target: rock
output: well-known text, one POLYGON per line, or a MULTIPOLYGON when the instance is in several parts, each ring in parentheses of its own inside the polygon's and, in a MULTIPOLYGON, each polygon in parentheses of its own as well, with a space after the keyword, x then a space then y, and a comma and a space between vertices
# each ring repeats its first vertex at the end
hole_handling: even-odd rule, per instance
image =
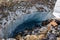
POLYGON ((39 40, 41 40, 46 39, 46 35, 44 34, 40 34, 38 37, 39 40))
POLYGON ((18 35, 16 36, 16 40, 23 40, 22 36, 18 35))
POLYGON ((24 39, 27 40, 29 40, 30 35, 26 35, 24 39))
POLYGON ((60 37, 57 37, 57 40, 60 40, 60 37))
POLYGON ((40 33, 47 33, 48 29, 47 31, 47 27, 43 27, 40 29, 40 33))
POLYGON ((35 35, 27 35, 26 40, 38 40, 38 37, 35 35))

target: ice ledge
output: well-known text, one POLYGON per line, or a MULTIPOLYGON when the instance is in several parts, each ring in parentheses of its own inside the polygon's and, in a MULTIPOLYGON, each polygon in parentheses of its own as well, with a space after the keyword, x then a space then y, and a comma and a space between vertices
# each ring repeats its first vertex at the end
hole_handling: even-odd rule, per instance
POLYGON ((31 20, 35 20, 35 21, 42 21, 47 19, 53 18, 53 17, 51 13, 48 13, 48 12, 37 12, 32 14, 26 14, 26 15, 22 15, 21 17, 17 18, 17 20, 15 20, 15 22, 12 22, 9 25, 6 25, 6 27, 3 29, 4 35, 6 38, 9 37, 10 35, 17 28, 17 26, 28 20, 31 21, 31 20), (49 15, 50 15, 50 16, 49 15), (49 17, 48 16, 49 16, 49 17), (52 17, 51 16, 52 16, 52 17))

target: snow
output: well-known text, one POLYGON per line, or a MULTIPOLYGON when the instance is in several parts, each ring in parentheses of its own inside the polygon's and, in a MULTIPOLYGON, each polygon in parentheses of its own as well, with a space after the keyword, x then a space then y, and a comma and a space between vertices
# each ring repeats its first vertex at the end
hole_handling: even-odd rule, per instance
POLYGON ((53 15, 54 15, 56 19, 60 19, 60 0, 57 0, 56 5, 55 4, 53 15))
POLYGON ((60 13, 56 12, 53 12, 53 15, 56 17, 54 18, 60 19, 60 13))

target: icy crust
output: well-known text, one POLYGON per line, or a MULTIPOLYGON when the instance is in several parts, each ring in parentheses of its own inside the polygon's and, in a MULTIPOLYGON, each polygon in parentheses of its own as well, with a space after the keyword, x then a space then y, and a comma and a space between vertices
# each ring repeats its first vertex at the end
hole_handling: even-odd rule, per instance
MULTIPOLYGON (((7 11, 5 11, 6 13, 0 13, 1 14, 0 17, 1 17, 0 24, 3 27, 8 24, 12 21, 16 20, 16 18, 20 17, 21 15, 25 15, 26 14, 32 13, 38 11, 35 6, 32 6, 31 8, 28 9, 28 8, 26 8, 21 6, 20 8, 16 9, 15 7, 14 9, 16 9, 15 13, 14 11, 11 12, 11 11, 8 10, 7 11), (4 18, 4 14, 6 15, 4 18), (8 15, 7 12, 8 12, 8 15)), ((45 8, 44 6, 43 7, 45 8)), ((42 6, 41 6, 42 7, 42 6)), ((47 8, 46 9, 47 9, 47 8)), ((44 10, 45 11, 45 10, 44 10)), ((47 11, 47 10, 46 11, 47 11)))
POLYGON ((18 3, 10 7, 4 7, 6 6, 1 7, 1 10, 3 10, 3 11, 0 11, 0 25, 4 28, 5 25, 8 25, 12 20, 14 23, 14 19, 15 20, 22 15, 30 14, 34 12, 38 12, 36 11, 41 12, 50 12, 51 10, 48 6, 36 3, 35 5, 30 4, 32 3, 26 2, 20 2, 22 3, 18 3), (5 9, 3 9, 3 8, 4 8, 5 9))
MULTIPOLYGON (((34 20, 34 21, 39 21, 40 22, 40 21, 43 21, 47 19, 50 19, 54 17, 52 14, 49 13, 48 15, 48 12, 35 12, 31 14, 23 15, 21 17, 17 18, 18 20, 15 20, 15 22, 12 21, 9 25, 7 25, 7 27, 6 26, 4 30, 5 37, 8 37, 14 35, 12 33, 13 33, 13 31, 17 28, 17 26, 25 22, 25 21, 28 22, 34 20), (50 16, 48 17, 48 16, 50 16), (12 35, 11 34, 12 34, 12 35)), ((23 31, 25 27, 23 28, 23 31)), ((22 29, 19 30, 22 31, 22 29)))

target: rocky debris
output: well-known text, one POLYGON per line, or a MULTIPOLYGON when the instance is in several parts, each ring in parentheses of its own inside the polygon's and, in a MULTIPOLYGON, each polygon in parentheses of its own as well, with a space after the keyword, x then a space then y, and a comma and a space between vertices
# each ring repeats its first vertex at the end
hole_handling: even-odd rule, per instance
POLYGON ((23 40, 22 36, 18 34, 15 38, 17 39, 15 40, 23 40))
POLYGON ((38 40, 37 36, 35 35, 27 35, 25 39, 26 40, 38 40))
MULTIPOLYGON (((46 35, 45 37, 46 33, 41 33, 38 35, 35 34, 33 35, 34 34, 23 36, 24 38, 22 39, 27 40, 40 40, 41 38, 41 40, 46 37, 46 35)), ((18 36, 17 38, 19 38, 18 36)), ((19 33, 19 35, 20 35, 20 34, 19 33)), ((21 40, 21 37, 20 38, 21 40)))
POLYGON ((48 30, 51 30, 55 28, 58 28, 58 24, 54 21, 56 20, 51 19, 53 20, 50 20, 50 23, 46 26, 48 26, 48 30))
POLYGON ((50 32, 47 34, 48 40, 57 40, 57 37, 56 36, 52 31, 51 29, 50 32))

